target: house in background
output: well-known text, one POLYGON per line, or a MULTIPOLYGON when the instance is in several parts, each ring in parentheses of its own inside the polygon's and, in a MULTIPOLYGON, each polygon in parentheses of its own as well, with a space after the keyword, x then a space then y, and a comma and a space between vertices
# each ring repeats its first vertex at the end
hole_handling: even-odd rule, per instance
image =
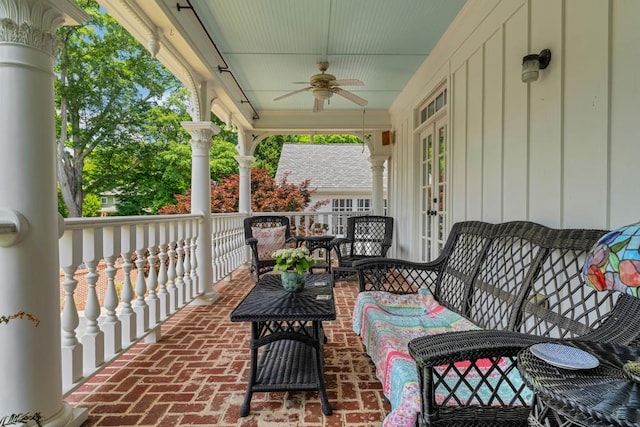
POLYGON ((109 216, 117 213, 117 208, 118 198, 119 192, 111 190, 112 191, 106 191, 100 194, 100 199, 101 207, 99 212, 101 217, 109 216))
MULTIPOLYGON (((369 150, 366 145, 356 144, 284 144, 281 154, 276 175, 276 181, 280 182, 287 173, 287 182, 297 184, 309 178, 311 188, 317 189, 312 195, 308 210, 318 202, 329 199, 329 203, 318 208, 317 212, 340 211, 371 211, 372 187, 372 176, 369 150)), ((383 187, 386 201, 386 178, 383 174, 383 187)))

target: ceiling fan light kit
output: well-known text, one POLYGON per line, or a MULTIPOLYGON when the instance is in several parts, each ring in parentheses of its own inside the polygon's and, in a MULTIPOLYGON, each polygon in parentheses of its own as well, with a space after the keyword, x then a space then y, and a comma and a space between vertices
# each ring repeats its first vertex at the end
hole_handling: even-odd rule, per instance
MULTIPOLYGON (((324 101, 328 101, 332 97, 334 93, 363 107, 369 103, 366 100, 353 93, 343 89, 339 86, 364 86, 363 82, 357 79, 353 79, 337 80, 334 75, 326 73, 329 65, 328 62, 319 62, 317 65, 320 72, 311 76, 309 82, 310 86, 305 88, 296 90, 275 98, 276 101, 301 92, 311 91, 314 98, 314 104, 313 111, 316 112, 322 111, 324 106, 324 101)), ((307 82, 296 82, 305 84, 307 82)))
POLYGON ((313 91, 313 96, 317 99, 322 101, 327 100, 333 96, 333 92, 327 88, 314 88, 313 91))

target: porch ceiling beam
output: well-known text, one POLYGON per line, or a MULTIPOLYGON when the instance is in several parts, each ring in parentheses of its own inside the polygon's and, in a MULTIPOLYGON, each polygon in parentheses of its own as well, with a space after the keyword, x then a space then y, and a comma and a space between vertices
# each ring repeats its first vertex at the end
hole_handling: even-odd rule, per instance
POLYGON ((347 133, 351 132, 362 133, 364 127, 365 133, 377 130, 386 130, 391 128, 391 120, 387 111, 375 110, 365 110, 363 123, 363 111, 346 112, 342 111, 325 111, 318 113, 295 111, 265 111, 261 113, 260 119, 255 121, 252 129, 256 131, 271 132, 284 134, 289 133, 312 132, 347 133))

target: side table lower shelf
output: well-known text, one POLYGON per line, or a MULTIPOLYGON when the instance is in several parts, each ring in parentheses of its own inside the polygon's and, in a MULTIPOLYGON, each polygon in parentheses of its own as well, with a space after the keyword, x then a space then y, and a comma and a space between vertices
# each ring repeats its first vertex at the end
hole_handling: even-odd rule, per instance
MULTIPOLYGON (((245 398, 240 411, 240 416, 246 416, 250 411, 250 402, 254 391, 264 392, 269 391, 318 391, 322 402, 322 410, 325 415, 331 415, 332 409, 328 401, 325 388, 323 374, 323 364, 322 345, 318 348, 296 340, 281 339, 262 346, 262 354, 256 368, 257 372, 252 372, 251 377, 255 377, 255 381, 250 381, 245 398)), ((257 352, 257 348, 251 351, 257 352)))

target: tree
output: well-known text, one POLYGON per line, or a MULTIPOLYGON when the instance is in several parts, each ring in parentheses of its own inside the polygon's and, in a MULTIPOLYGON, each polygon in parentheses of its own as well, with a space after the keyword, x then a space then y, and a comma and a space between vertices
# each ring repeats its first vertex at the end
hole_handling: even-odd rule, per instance
MULTIPOLYGON (((302 211, 308 206, 311 196, 315 189, 310 188, 310 181, 306 180, 298 184, 289 183, 286 175, 280 182, 276 182, 265 168, 253 168, 251 173, 252 193, 251 207, 254 212, 295 212, 302 211)), ((211 213, 230 213, 238 211, 239 195, 239 176, 235 174, 226 178, 219 183, 213 185, 211 191, 211 213)), ((176 203, 169 204, 161 208, 158 213, 163 214, 173 214, 190 213, 191 196, 189 192, 185 195, 175 195, 176 203)))
MULTIPOLYGON (((155 141, 161 133, 165 139, 168 131, 162 124, 154 107, 162 108, 180 86, 177 80, 169 73, 141 46, 109 16, 100 12, 98 5, 94 0, 78 0, 78 4, 92 17, 85 25, 61 27, 58 34, 61 44, 55 70, 58 175, 62 196, 71 217, 81 216, 84 195, 109 186, 107 182, 85 182, 85 165, 92 153, 99 148, 103 150, 105 155, 114 157, 112 163, 131 155, 126 150, 134 143, 139 143, 138 148, 155 141)), ((136 166, 136 158, 125 164, 131 168, 136 166)))
POLYGON ((86 194, 84 199, 82 217, 97 217, 99 214, 101 206, 100 197, 94 194, 88 193, 90 194, 86 194))

